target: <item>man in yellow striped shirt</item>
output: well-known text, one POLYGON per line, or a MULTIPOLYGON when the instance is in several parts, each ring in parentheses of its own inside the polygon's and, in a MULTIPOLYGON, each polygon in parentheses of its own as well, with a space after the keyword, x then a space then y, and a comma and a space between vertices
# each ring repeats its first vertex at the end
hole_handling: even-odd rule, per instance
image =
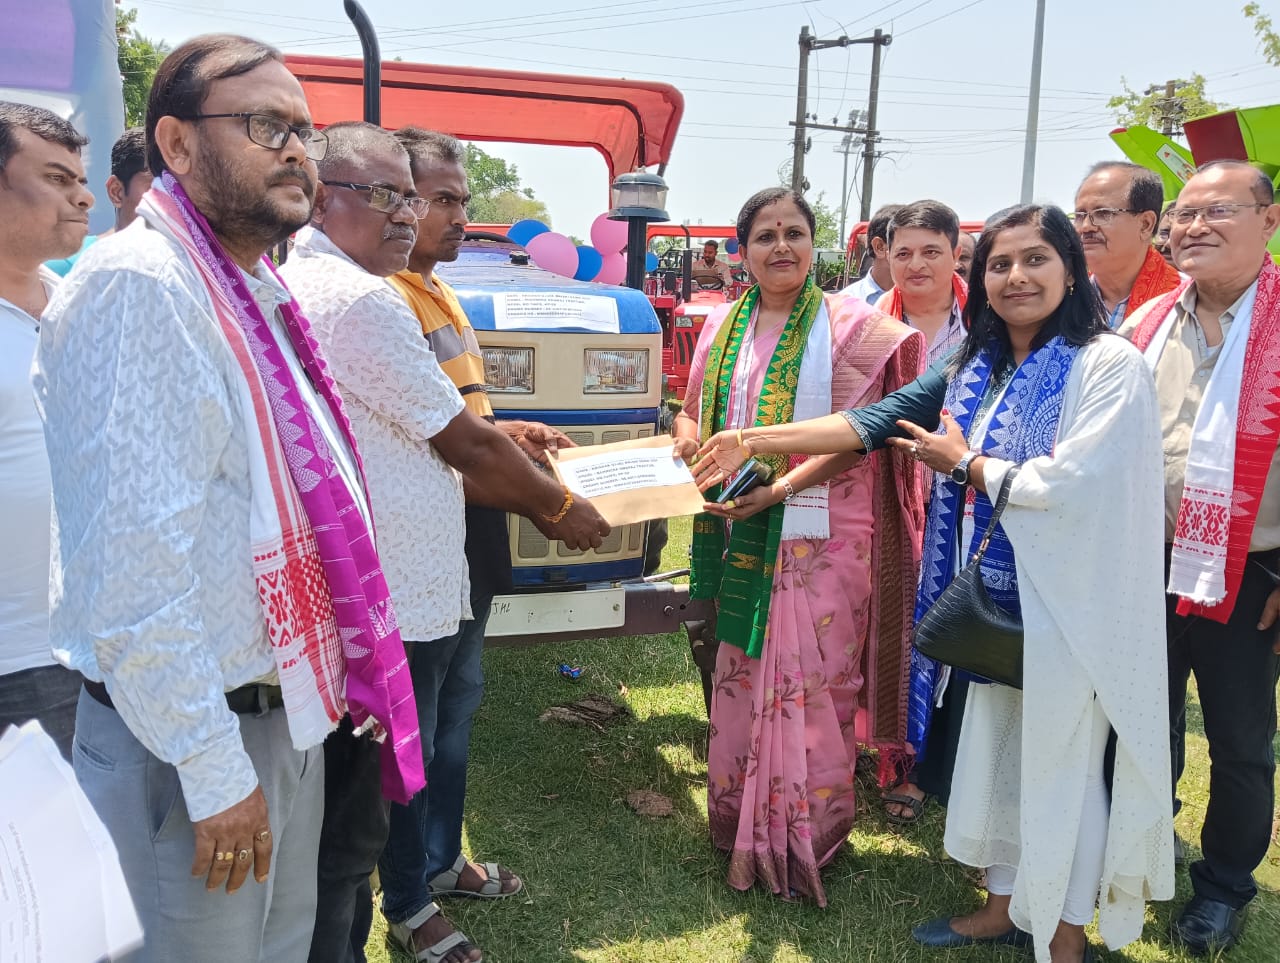
MULTIPOLYGON (((462 623, 456 636, 435 640, 414 656, 412 671, 428 768, 428 787, 409 807, 392 807, 390 837, 379 865, 384 909, 393 939, 412 952, 451 942, 455 928, 434 907, 433 897, 457 895, 498 899, 519 893, 523 882, 503 866, 471 862, 461 851, 468 749, 472 718, 484 694, 480 654, 493 595, 511 591, 511 571, 506 512, 493 506, 511 502, 502 491, 485 491, 481 478, 466 476, 466 545, 473 619, 462 623)), ((415 188, 431 205, 419 222, 416 242, 406 270, 387 278, 412 309, 437 360, 474 415, 495 421, 486 391, 483 362, 476 336, 453 290, 433 273, 437 263, 456 260, 464 237, 469 197, 462 144, 445 134, 406 127, 395 135, 409 152, 415 188)), ((545 461, 548 452, 574 444, 558 430, 532 421, 496 422, 531 457, 545 461)), ((465 963, 479 951, 468 943, 452 944, 445 963, 465 963)), ((549 538, 557 535, 540 524, 549 538)))

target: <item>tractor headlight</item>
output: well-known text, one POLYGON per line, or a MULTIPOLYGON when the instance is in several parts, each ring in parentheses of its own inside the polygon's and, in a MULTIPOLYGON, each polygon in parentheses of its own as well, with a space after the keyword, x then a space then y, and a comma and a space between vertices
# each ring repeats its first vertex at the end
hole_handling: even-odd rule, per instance
POLYGON ((649 349, 584 349, 583 393, 646 393, 649 363, 649 349))
POLYGON ((485 347, 482 350, 486 382, 490 393, 531 394, 534 390, 534 352, 533 348, 485 347))

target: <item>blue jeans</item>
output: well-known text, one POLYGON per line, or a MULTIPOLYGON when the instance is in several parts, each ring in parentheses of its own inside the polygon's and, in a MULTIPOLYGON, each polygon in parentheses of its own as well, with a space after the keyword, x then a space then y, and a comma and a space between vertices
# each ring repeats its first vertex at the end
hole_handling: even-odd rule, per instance
POLYGON ((39 721, 44 730, 57 744, 67 760, 72 761, 72 741, 75 729, 76 709, 83 681, 79 673, 59 665, 47 665, 0 675, 0 733, 10 725, 21 725, 33 719, 39 721))
POLYGON ((473 716, 483 697, 482 649, 492 596, 472 596, 471 605, 476 618, 462 622, 456 634, 431 641, 405 644, 417 703, 427 785, 407 806, 391 804, 389 837, 378 866, 383 891, 382 912, 391 923, 404 922, 432 902, 430 879, 452 867, 460 854, 470 736, 473 716))

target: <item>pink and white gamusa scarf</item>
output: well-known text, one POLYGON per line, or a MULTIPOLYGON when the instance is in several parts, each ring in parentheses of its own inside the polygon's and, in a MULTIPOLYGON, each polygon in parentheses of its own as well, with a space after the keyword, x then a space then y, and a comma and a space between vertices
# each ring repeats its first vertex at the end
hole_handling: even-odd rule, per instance
MULTIPOLYGON (((251 531, 254 570, 268 633, 278 668, 293 745, 300 749, 320 744, 347 711, 358 728, 372 718, 385 730, 381 766, 383 794, 404 804, 425 784, 416 706, 395 613, 370 531, 345 481, 291 374, 282 351, 243 277, 179 183, 167 171, 140 204, 139 212, 154 226, 182 243, 205 282, 220 329, 243 372, 240 401, 250 433, 251 531)), ((342 403, 306 320, 295 300, 280 309, 288 337, 317 393, 329 407, 363 475, 363 468, 342 403)))
MULTIPOLYGON (((1263 489, 1280 434, 1280 295, 1280 270, 1267 256, 1257 281, 1255 293, 1246 299, 1227 332, 1196 416, 1188 453, 1183 494, 1176 525, 1168 592, 1181 596, 1177 613, 1200 615, 1225 624, 1234 609, 1263 489)), ((1185 282, 1152 303, 1131 337, 1153 371, 1173 327, 1174 307, 1191 282, 1185 282)))

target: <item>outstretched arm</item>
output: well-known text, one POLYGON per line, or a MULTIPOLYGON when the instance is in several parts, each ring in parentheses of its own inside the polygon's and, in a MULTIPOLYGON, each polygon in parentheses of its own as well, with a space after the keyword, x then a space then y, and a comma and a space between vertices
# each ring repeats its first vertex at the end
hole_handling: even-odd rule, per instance
POLYGON ((694 471, 695 478, 703 489, 721 482, 755 453, 822 454, 868 451, 883 447, 889 437, 902 437, 904 432, 897 422, 905 420, 933 431, 937 426, 946 388, 944 368, 939 363, 910 384, 867 407, 790 424, 754 427, 717 433, 702 445, 694 471))

